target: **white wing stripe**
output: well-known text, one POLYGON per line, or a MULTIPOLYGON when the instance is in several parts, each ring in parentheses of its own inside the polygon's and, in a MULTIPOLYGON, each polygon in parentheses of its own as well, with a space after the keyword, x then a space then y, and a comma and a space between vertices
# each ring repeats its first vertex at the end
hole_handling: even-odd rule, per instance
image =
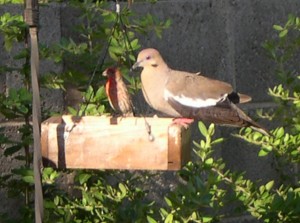
POLYGON ((172 93, 165 89, 164 92, 164 99, 168 101, 169 99, 170 98, 171 98, 183 105, 198 108, 212 106, 214 106, 219 102, 224 100, 227 96, 227 94, 226 94, 222 97, 218 99, 214 99, 210 98, 204 100, 199 98, 197 99, 190 98, 183 95, 174 96, 172 93))

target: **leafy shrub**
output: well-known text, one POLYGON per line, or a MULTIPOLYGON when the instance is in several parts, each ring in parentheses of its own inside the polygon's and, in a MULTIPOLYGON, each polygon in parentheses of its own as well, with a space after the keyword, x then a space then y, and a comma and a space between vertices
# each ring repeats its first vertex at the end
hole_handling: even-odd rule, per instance
MULTIPOLYGON (((281 177, 279 182, 273 180, 264 184, 246 179, 244 174, 228 170, 223 160, 214 156, 215 146, 224 140, 214 137, 214 125, 206 126, 199 121, 198 126, 202 138, 194 142, 194 161, 188 163, 178 174, 182 183, 173 191, 165 195, 165 205, 157 204, 147 197, 148 193, 143 186, 148 181, 148 173, 139 174, 128 171, 58 171, 48 167, 43 169, 43 189, 45 201, 45 222, 197 222, 217 222, 232 214, 240 215, 247 213, 264 222, 298 222, 300 214, 300 198, 299 173, 293 169, 299 164, 300 141, 299 132, 300 125, 299 112, 300 101, 299 96, 299 73, 290 68, 289 62, 299 53, 300 37, 300 18, 291 15, 284 26, 275 25, 274 29, 278 32, 279 37, 264 44, 270 56, 277 64, 276 74, 283 84, 268 90, 278 105, 278 109, 267 117, 281 121, 280 126, 271 131, 272 136, 265 136, 248 128, 241 130, 239 137, 255 146, 261 147, 258 156, 274 155, 281 177), (72 193, 62 189, 57 181, 66 174, 75 174, 72 193), (226 210, 228 206, 234 207, 233 213, 226 210)), ((132 12, 124 7, 119 16, 107 7, 106 2, 86 0, 82 3, 73 0, 73 6, 82 11, 77 31, 81 34, 79 39, 65 38, 53 46, 40 46, 42 58, 52 60, 56 63, 66 62, 67 66, 63 73, 50 72, 42 77, 42 87, 65 90, 71 85, 80 90, 84 99, 78 106, 68 108, 69 112, 80 115, 89 114, 97 115, 109 112, 103 88, 98 86, 101 80, 91 77, 101 72, 104 67, 117 63, 126 74, 135 57, 134 52, 140 47, 136 32, 145 33, 154 30, 159 37, 162 31, 170 25, 170 21, 160 22, 149 14, 138 20, 131 20, 132 12), (108 53, 106 60, 101 61, 107 45, 108 53), (123 32, 126 27, 127 33, 123 32), (100 20, 102 25, 98 25, 100 20)), ((19 72, 25 85, 18 89, 11 89, 5 94, 0 94, 0 111, 4 118, 10 120, 21 120, 25 123, 18 127, 19 140, 8 137, 2 128, 0 136, 1 145, 5 145, 4 156, 19 160, 21 165, 12 169, 11 173, 0 176, 0 187, 7 189, 10 197, 21 197, 25 205, 20 204, 19 216, 11 217, 4 213, 0 214, 0 222, 32 222, 34 217, 33 200, 33 186, 32 155, 30 148, 32 141, 32 128, 30 123, 31 103, 29 64, 29 49, 24 49, 16 55, 14 59, 25 61, 20 67, 0 66, 0 72, 19 72)), ((27 28, 21 16, 6 13, 0 17, 0 31, 4 36, 6 49, 10 50, 15 42, 23 41, 27 28)), ((126 75, 126 80, 130 83, 132 94, 139 89, 139 80, 126 75)))
MULTIPOLYGON (((130 91, 133 93, 139 89, 139 79, 128 75, 130 66, 135 59, 134 52, 140 48, 139 42, 136 36, 137 32, 144 34, 154 30, 158 36, 165 29, 170 26, 170 21, 161 22, 149 14, 139 20, 132 20, 133 14, 128 8, 124 7, 119 14, 109 8, 109 4, 105 1, 97 1, 87 0, 83 1, 71 1, 71 6, 82 12, 75 29, 80 35, 80 39, 62 38, 60 42, 52 46, 40 45, 40 55, 42 59, 66 64, 66 68, 63 73, 51 72, 41 75, 41 87, 65 91, 71 86, 79 90, 83 99, 77 107, 68 107, 70 114, 83 115, 98 115, 110 112, 102 84, 101 74, 105 67, 117 64, 121 68, 126 79, 130 84, 130 91)), ((50 168, 43 168, 43 184, 45 203, 45 222, 91 222, 116 221, 127 222, 134 219, 141 222, 145 221, 146 217, 154 214, 151 210, 153 202, 146 202, 144 198, 146 193, 135 184, 140 179, 132 173, 111 171, 106 172, 100 171, 74 171, 77 196, 71 195, 60 189, 58 182, 59 177, 65 175, 64 171, 58 172, 50 168), (113 185, 107 179, 116 178, 117 183, 113 185), (122 181, 118 178, 123 175, 122 181)), ((28 47, 23 49, 14 58, 21 61, 21 67, 10 67, 6 65, 0 67, 0 73, 6 73, 19 72, 24 86, 18 89, 11 89, 6 93, 0 94, 0 112, 5 119, 12 120, 17 119, 25 122, 18 129, 20 141, 7 137, 3 128, 0 137, 1 143, 5 146, 4 155, 9 158, 20 160, 20 167, 14 167, 10 173, 0 176, 0 187, 7 189, 9 197, 17 197, 25 202, 20 204, 19 216, 11 218, 5 213, 0 214, 0 222, 32 222, 34 218, 33 197, 33 188, 32 153, 30 149, 32 142, 32 128, 30 123, 31 111, 30 74, 30 56, 28 47)), ((15 43, 22 42, 29 28, 24 22, 22 16, 5 13, 0 18, 0 31, 4 36, 4 45, 7 51, 11 50, 15 43)), ((43 114, 45 118, 51 113, 44 110, 43 114)))

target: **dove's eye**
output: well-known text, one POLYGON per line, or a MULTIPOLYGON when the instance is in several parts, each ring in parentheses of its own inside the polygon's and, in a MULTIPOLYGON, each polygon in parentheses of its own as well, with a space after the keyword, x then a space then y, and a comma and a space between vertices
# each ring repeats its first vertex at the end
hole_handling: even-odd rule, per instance
POLYGON ((148 60, 152 57, 150 56, 148 56, 147 55, 146 60, 148 60))

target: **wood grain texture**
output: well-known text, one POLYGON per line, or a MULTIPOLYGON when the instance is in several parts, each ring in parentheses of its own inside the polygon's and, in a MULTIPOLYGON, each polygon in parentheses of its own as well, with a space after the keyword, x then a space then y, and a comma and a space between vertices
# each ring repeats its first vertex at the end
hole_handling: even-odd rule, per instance
POLYGON ((190 128, 186 129, 178 125, 172 124, 172 119, 168 118, 146 118, 151 127, 152 134, 155 140, 150 141, 146 128, 144 119, 135 117, 117 118, 106 116, 88 116, 82 117, 64 116, 52 117, 42 123, 41 144, 42 142, 42 153, 45 165, 61 168, 92 169, 133 169, 156 170, 178 170, 189 160, 190 148, 190 128))

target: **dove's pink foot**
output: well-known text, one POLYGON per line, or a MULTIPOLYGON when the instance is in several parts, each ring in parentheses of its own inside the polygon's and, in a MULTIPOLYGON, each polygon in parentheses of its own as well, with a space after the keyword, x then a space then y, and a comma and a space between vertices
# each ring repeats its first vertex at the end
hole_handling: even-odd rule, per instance
POLYGON ((186 118, 174 118, 172 123, 175 124, 181 125, 186 128, 188 128, 189 124, 193 123, 194 121, 194 119, 186 118))

